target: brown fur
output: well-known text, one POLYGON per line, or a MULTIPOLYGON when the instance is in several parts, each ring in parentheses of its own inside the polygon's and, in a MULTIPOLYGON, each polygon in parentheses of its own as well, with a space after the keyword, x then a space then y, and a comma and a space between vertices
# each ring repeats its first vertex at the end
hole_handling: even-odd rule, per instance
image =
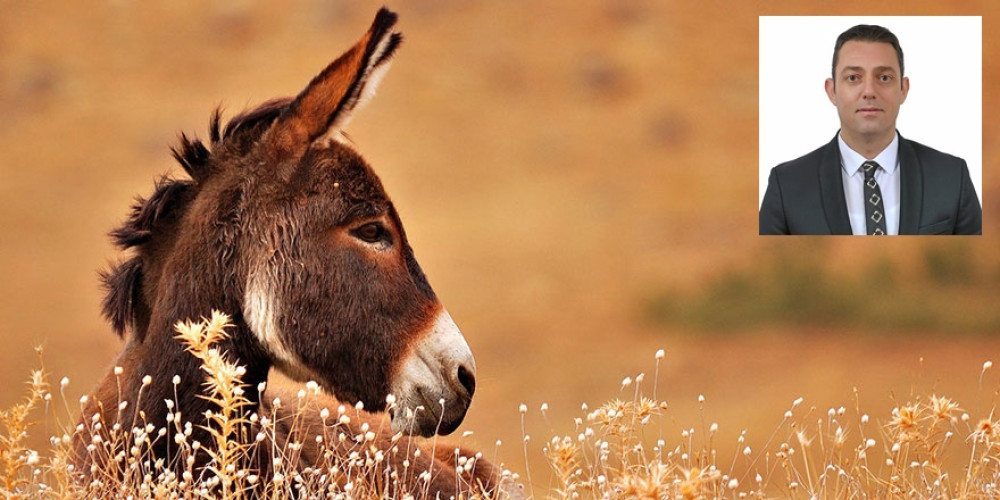
MULTIPOLYGON (((438 493, 447 498, 461 493, 480 492, 498 495, 498 488, 503 482, 505 495, 516 494, 518 490, 506 480, 501 482, 501 471, 477 451, 440 443, 435 447, 431 441, 396 435, 389 429, 387 420, 381 415, 358 411, 349 406, 344 414, 350 417, 350 423, 338 424, 338 401, 324 396, 308 397, 297 403, 297 396, 285 387, 274 391, 268 390, 268 396, 277 397, 285 404, 292 405, 284 414, 295 414, 297 418, 288 418, 278 423, 286 442, 302 443, 299 459, 300 468, 324 464, 321 445, 316 442, 316 435, 323 436, 323 446, 334 449, 340 460, 357 450, 363 458, 366 451, 384 450, 386 461, 377 471, 383 473, 387 470, 398 474, 400 482, 410 491, 427 490, 432 498, 438 493), (361 427, 366 424, 375 435, 374 440, 358 442, 355 437, 365 435, 361 427), (456 472, 458 464, 471 461, 472 465, 468 471, 456 472), (425 471, 430 471, 430 480, 426 483, 418 476, 425 471), (332 415, 324 421, 319 415, 325 407, 332 415), (346 438, 340 442, 341 433, 346 438)), ((262 402, 261 409, 265 415, 273 410, 270 401, 262 402)))
MULTIPOLYGON (((311 374, 329 393, 305 408, 302 427, 289 427, 275 440, 304 442, 300 463, 303 468, 318 462, 315 432, 358 434, 360 419, 344 430, 318 417, 321 406, 336 408, 341 402, 363 402, 367 410, 382 411, 392 378, 414 343, 442 308, 414 257, 398 215, 376 175, 358 154, 339 142, 317 143, 335 122, 354 110, 370 70, 387 62, 402 39, 391 31, 396 16, 383 8, 365 37, 318 75, 296 99, 276 99, 234 118, 222 129, 218 110, 210 120, 208 145, 182 134, 173 154, 192 180, 162 178, 149 198, 138 200, 126 222, 110 233, 117 246, 134 254, 101 276, 108 292, 102 309, 116 332, 127 340, 115 363, 124 370, 120 377, 109 371, 84 410, 83 421, 99 413, 105 422, 132 422, 140 417, 157 428, 166 427, 166 399, 173 400, 195 426, 190 440, 208 444, 204 413, 217 407, 199 396, 204 378, 198 363, 173 337, 175 321, 207 317, 213 308, 231 314, 234 326, 220 348, 246 370, 247 397, 253 405, 244 412, 290 411, 271 408, 255 390, 274 365, 311 374), (244 301, 251 286, 264 286, 262 294, 280 308, 269 316, 244 301), (254 330, 244 312, 273 320, 278 341, 254 330), (375 241, 361 241, 358 230, 374 222, 382 228, 375 241), (149 387, 140 385, 145 374, 153 378, 149 387), (282 347, 294 360, 280 360, 282 347), (129 404, 120 412, 121 399, 129 404)), ((414 461, 413 472, 434 466, 430 492, 455 497, 481 482, 490 492, 498 483, 497 471, 485 460, 478 461, 471 476, 456 475, 454 447, 431 450, 415 438, 401 437, 396 444, 409 450, 426 449, 420 457, 392 455, 391 465, 400 469, 403 459, 414 461)), ((457 403, 442 431, 449 432, 461 421, 475 385, 470 372, 458 372, 468 398, 457 403)), ((77 438, 79 471, 107 458, 88 454, 89 426, 77 438)), ((365 414, 380 444, 389 445, 392 434, 383 415, 365 414)), ((160 439, 150 452, 164 458, 177 451, 171 439, 160 439)))

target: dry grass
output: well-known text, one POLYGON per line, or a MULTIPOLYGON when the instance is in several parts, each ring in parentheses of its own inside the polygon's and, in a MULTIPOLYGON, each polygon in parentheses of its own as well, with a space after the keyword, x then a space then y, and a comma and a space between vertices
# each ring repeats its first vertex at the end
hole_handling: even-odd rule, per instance
MULTIPOLYGON (((668 404, 656 397, 662 351, 656 354, 656 371, 649 391, 643 374, 622 380, 622 395, 593 410, 583 404, 581 416, 573 420, 574 433, 552 436, 541 449, 551 467, 545 487, 545 471, 527 471, 528 494, 536 498, 604 498, 685 499, 791 498, 814 499, 869 498, 1000 498, 1000 419, 996 406, 974 402, 978 410, 972 413, 945 396, 920 396, 896 405, 888 415, 869 415, 856 403, 824 411, 806 406, 801 398, 792 402, 773 430, 745 429, 738 434, 735 457, 719 456, 719 427, 704 415, 694 426, 676 422, 668 404), (679 435, 667 435, 665 429, 679 427, 679 435)), ((168 429, 156 429, 141 422, 84 422, 50 438, 50 450, 35 451, 24 445, 30 426, 44 419, 60 419, 54 405, 69 381, 60 381, 60 395, 52 397, 43 370, 33 371, 25 401, 0 413, 0 491, 6 498, 248 498, 426 498, 427 490, 410 491, 393 481, 395 473, 381 457, 393 451, 359 447, 334 458, 332 447, 318 466, 299 471, 291 466, 298 451, 295 444, 273 452, 274 475, 265 479, 251 467, 268 432, 273 438, 276 415, 244 417, 243 370, 212 346, 226 335, 229 318, 219 313, 201 323, 178 323, 178 340, 201 361, 206 374, 204 397, 219 404, 220 410, 207 416, 212 443, 188 442, 192 424, 183 421, 181 409, 169 402, 168 429), (108 465, 92 468, 87 478, 71 465, 72 434, 87 427, 95 437, 87 450, 108 465), (174 439, 180 452, 170 459, 149 456, 148 446, 160 439, 174 439), (193 467, 198 455, 208 458, 206 467, 193 467), (256 436, 248 435, 251 428, 260 430, 256 436)), ((314 383, 300 391, 300 398, 319 393, 314 383)), ((982 392, 983 377, 993 364, 986 362, 978 381, 982 392)), ((529 461, 528 432, 524 432, 525 461, 529 461)), ((344 418, 351 410, 342 408, 334 418, 344 418)), ((521 406, 522 421, 529 408, 521 406)))
MULTIPOLYGON (((352 419, 363 421, 362 407, 340 407, 331 412, 324 408, 319 414, 324 421, 344 423, 324 427, 322 435, 309 435, 316 443, 302 443, 282 438, 278 426, 295 431, 321 389, 312 381, 297 393, 297 400, 286 404, 300 409, 296 412, 278 412, 283 403, 275 398, 266 414, 244 411, 251 403, 244 395, 248 388, 241 380, 246 370, 230 361, 215 345, 227 336, 229 317, 215 312, 210 319, 176 324, 177 338, 191 355, 200 360, 205 374, 202 397, 218 405, 218 410, 206 412, 206 426, 211 442, 203 443, 192 439, 193 426, 178 402, 167 400, 166 429, 149 425, 141 411, 131 423, 122 421, 127 402, 120 403, 117 420, 106 423, 99 414, 79 424, 59 424, 60 414, 49 404, 53 399, 42 371, 34 371, 26 400, 0 414, 4 429, 0 437, 0 493, 5 498, 132 498, 187 499, 388 498, 413 499, 430 498, 431 470, 414 470, 404 462, 401 471, 389 461, 390 455, 403 452, 419 456, 420 450, 399 450, 396 445, 403 435, 392 436, 384 450, 374 445, 374 430, 362 423, 359 436, 348 436, 341 432, 352 419), (55 421, 62 433, 50 438, 50 449, 41 453, 24 446, 33 419, 55 421), (86 449, 93 464, 88 471, 77 470, 72 459, 78 452, 73 441, 75 432, 90 437, 86 449), (177 446, 173 456, 155 456, 151 451, 155 442, 170 438, 177 446), (308 446, 317 450, 318 461, 310 467, 298 468, 303 447, 308 446), (271 471, 263 472, 259 464, 266 460, 271 471), (32 414, 43 409, 44 418, 32 414)), ((456 454, 456 466, 469 473, 480 456, 467 459, 456 454)), ((147 375, 137 397, 138 401, 153 380, 147 375)), ((474 493, 470 497, 488 499, 485 494, 474 493)), ((115 367, 114 374, 120 378, 124 371, 115 367)), ((62 390, 69 383, 65 377, 59 385, 62 390)), ((66 404, 65 414, 75 413, 66 404)))
MULTIPOLYGON (((560 498, 633 498, 656 499, 794 498, 811 499, 900 498, 969 499, 1000 498, 1000 423, 995 406, 978 415, 971 415, 950 398, 934 395, 899 404, 886 416, 870 416, 857 406, 832 408, 824 412, 804 407, 802 397, 792 402, 773 431, 761 433, 762 429, 744 429, 738 434, 736 457, 721 457, 717 450, 719 426, 703 419, 696 427, 684 427, 679 436, 663 436, 664 425, 674 425, 667 402, 643 396, 639 387, 644 375, 623 380, 623 391, 635 386, 632 400, 613 400, 600 407, 575 420, 577 435, 554 436, 543 449, 553 469, 552 489, 545 496, 560 498), (751 444, 750 436, 768 436, 764 442, 751 444)), ((983 374, 993 366, 988 362, 983 365, 983 374)), ((657 354, 657 368, 663 353, 657 354)))

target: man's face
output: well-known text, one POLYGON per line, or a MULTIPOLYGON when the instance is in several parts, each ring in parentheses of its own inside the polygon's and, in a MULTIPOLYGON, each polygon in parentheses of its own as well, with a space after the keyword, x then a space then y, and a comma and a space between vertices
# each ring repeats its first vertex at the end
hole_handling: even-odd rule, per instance
POLYGON ((900 105, 905 101, 909 86, 908 78, 902 78, 896 51, 889 43, 851 40, 843 44, 840 50, 834 77, 826 81, 826 90, 831 101, 837 108, 845 141, 889 142, 894 134, 896 121, 900 105))

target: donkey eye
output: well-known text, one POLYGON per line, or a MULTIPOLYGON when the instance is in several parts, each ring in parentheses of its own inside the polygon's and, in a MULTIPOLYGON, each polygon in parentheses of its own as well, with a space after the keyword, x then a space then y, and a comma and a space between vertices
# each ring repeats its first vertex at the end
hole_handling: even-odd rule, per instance
POLYGON ((373 222, 361 226, 353 231, 352 234, 356 237, 368 243, 375 243, 386 240, 388 234, 383 225, 377 222, 373 222))

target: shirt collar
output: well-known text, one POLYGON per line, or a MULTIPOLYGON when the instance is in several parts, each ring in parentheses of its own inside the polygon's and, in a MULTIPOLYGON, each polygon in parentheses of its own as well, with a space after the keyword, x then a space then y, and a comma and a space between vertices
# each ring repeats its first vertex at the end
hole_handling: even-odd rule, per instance
MULTIPOLYGON (((848 175, 852 175, 860 171, 861 165, 868 160, 860 154, 850 148, 843 139, 839 132, 837 136, 840 151, 841 161, 841 166, 848 175)), ((888 174, 893 174, 897 166, 899 139, 898 131, 888 146, 877 155, 874 159, 888 174)))

